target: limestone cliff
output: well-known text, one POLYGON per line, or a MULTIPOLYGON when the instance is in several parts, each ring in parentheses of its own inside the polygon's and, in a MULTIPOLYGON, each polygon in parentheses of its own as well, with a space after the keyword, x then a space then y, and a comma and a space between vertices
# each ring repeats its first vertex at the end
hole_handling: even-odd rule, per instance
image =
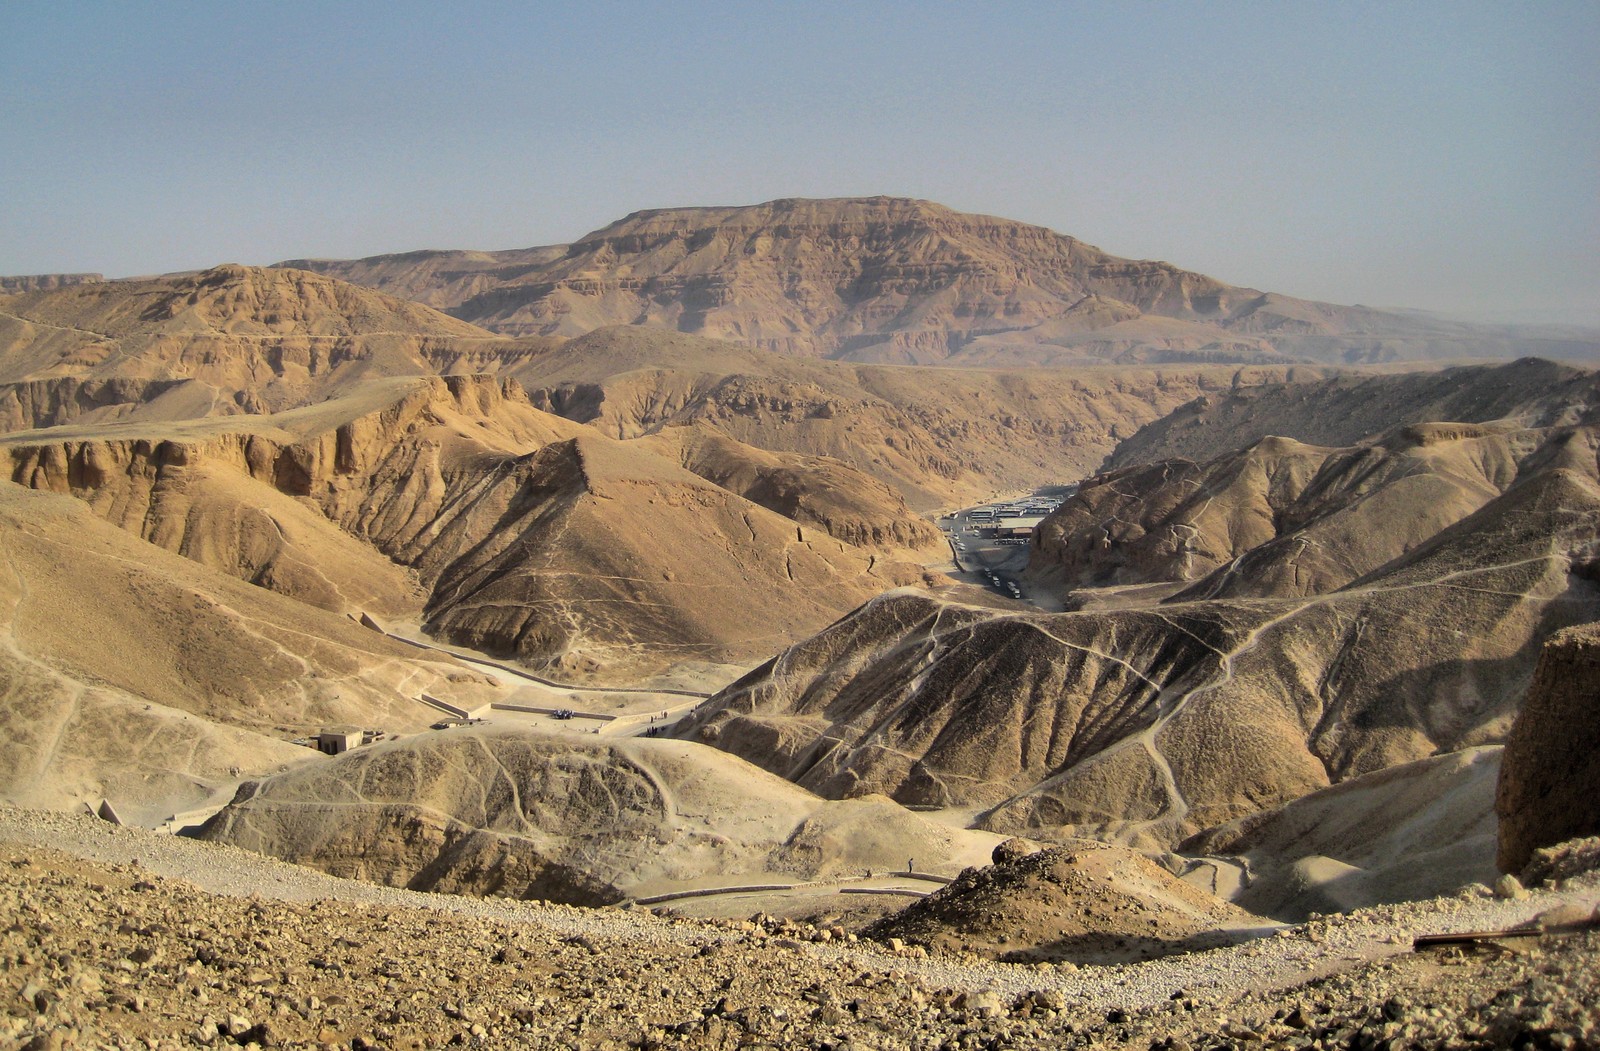
MULTIPOLYGON (((577 335, 609 325, 643 323, 799 355, 862 361, 1002 367, 1110 363, 1323 361, 1348 363, 1454 357, 1510 357, 1526 344, 1527 334, 1413 315, 1311 302, 1240 287, 1163 262, 1118 258, 1080 240, 1015 220, 961 213, 931 202, 889 197, 822 200, 784 199, 751 206, 659 209, 634 213, 567 246, 502 253, 418 253, 350 261, 299 260, 295 263, 424 300, 472 322, 505 334, 577 335)), ((1555 356, 1595 355, 1593 334, 1553 333, 1542 351, 1555 356)))
MULTIPOLYGON (((46 426, 75 418, 71 409, 104 406, 110 381, 167 384, 187 380, 203 387, 208 397, 171 418, 243 412, 277 411, 338 393, 346 384, 383 376, 428 374, 467 357, 486 342, 498 346, 505 342, 474 326, 419 305, 308 272, 222 265, 200 273, 148 279, 81 284, 12 297, 0 305, 0 386, 54 383, 53 393, 11 391, 0 395, 0 409, 12 427, 46 426), (91 393, 84 395, 61 381, 78 381, 91 393)), ((130 387, 119 393, 133 398, 149 393, 130 387)))

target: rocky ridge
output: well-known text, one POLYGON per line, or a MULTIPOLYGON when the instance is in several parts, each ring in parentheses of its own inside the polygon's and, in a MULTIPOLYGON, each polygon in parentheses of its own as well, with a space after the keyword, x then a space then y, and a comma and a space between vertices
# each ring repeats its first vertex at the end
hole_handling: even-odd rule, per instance
POLYGON ((16 295, 32 292, 67 287, 78 284, 95 283, 105 280, 103 275, 98 273, 58 273, 50 274, 7 276, 0 276, 0 295, 16 295))
POLYGON ((377 377, 437 373, 471 360, 487 341, 500 353, 510 353, 493 334, 429 308, 307 272, 223 265, 195 274, 82 284, 33 292, 0 301, 0 421, 14 430, 129 415, 166 419, 248 412, 275 412, 340 393, 347 384, 377 377), (169 404, 153 407, 144 403, 160 398, 169 404))
POLYGON ((1321 376, 1323 371, 1305 367, 1166 366, 1161 368, 1002 371, 931 369, 804 360, 641 326, 614 326, 592 332, 541 353, 513 372, 528 385, 536 406, 625 440, 684 426, 769 451, 836 458, 892 486, 918 511, 983 500, 1006 488, 1037 486, 1041 479, 1073 479, 1089 472, 1119 440, 1145 422, 1195 397, 1252 384, 1321 376))
POLYGON ((1600 405, 1600 373, 1545 359, 1527 357, 1502 365, 1478 365, 1390 374, 1296 375, 1292 385, 1266 381, 1203 394, 1121 440, 1102 466, 1103 471, 1182 458, 1203 463, 1277 435, 1314 446, 1345 447, 1404 426, 1441 421, 1482 424, 1505 424, 1521 429, 1569 426, 1596 422, 1595 406, 1600 405))
POLYGON ((1076 239, 1013 220, 960 213, 931 202, 888 197, 828 200, 785 199, 744 207, 682 208, 636 212, 565 247, 502 253, 417 253, 352 261, 296 260, 296 264, 420 298, 484 327, 507 334, 578 335, 607 325, 644 323, 800 355, 863 361, 1001 366, 1103 363, 1323 361, 1348 363, 1447 357, 1509 356, 1521 339, 1544 337, 1543 354, 1594 354, 1593 334, 1553 330, 1532 334, 1406 314, 1304 301, 1236 286, 1159 261, 1121 259, 1076 239))
POLYGON ((1591 475, 1596 438, 1592 428, 1523 429, 1510 425, 1434 423, 1399 427, 1347 448, 1322 448, 1275 436, 1208 461, 1175 459, 1113 471, 1085 480, 1071 498, 1041 524, 1028 568, 1032 580, 1065 590, 1113 585, 1182 584, 1174 599, 1305 596, 1328 593, 1375 572, 1486 506, 1553 461, 1567 460, 1591 475))
POLYGON ((350 877, 392 886, 592 905, 709 885, 772 884, 886 871, 910 854, 932 867, 962 866, 981 856, 992 837, 946 829, 881 799, 830 803, 725 755, 687 750, 682 743, 650 739, 584 740, 527 727, 490 725, 457 729, 384 743, 250 784, 200 831, 200 837, 350 877))

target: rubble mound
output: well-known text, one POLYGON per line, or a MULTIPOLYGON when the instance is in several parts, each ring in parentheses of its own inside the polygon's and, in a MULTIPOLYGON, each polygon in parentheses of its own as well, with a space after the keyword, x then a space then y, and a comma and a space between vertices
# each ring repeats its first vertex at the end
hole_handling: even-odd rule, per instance
POLYGON ((1586 837, 1551 846, 1535 849, 1529 862, 1522 872, 1522 882, 1530 886, 1572 878, 1591 872, 1600 871, 1600 837, 1586 837))
POLYGON ((1091 842, 1041 851, 965 872, 953 883, 896 914, 870 925, 862 934, 880 941, 897 938, 941 951, 967 951, 1009 962, 1057 961, 1110 962, 1150 958, 1197 947, 1197 937, 1220 927, 1249 922, 1248 914, 1188 884, 1136 851, 1091 842))

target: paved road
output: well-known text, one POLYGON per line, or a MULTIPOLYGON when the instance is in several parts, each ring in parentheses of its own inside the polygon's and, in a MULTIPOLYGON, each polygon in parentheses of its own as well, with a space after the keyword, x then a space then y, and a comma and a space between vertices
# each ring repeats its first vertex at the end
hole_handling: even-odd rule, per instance
MULTIPOLYGON (((997 521, 972 518, 972 512, 991 505, 979 505, 973 508, 967 508, 940 519, 937 524, 946 534, 959 577, 969 583, 984 587, 1005 598, 1032 604, 1023 575, 1028 563, 1031 545, 1006 544, 991 535, 984 536, 996 527, 997 521)), ((1003 527, 1013 520, 1001 519, 997 523, 1003 527)))

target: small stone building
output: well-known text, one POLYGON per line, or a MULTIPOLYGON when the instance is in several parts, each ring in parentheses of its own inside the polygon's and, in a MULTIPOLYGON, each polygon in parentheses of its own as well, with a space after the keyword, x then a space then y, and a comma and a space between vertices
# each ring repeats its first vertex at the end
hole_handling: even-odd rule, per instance
POLYGON ((337 755, 360 746, 363 742, 363 731, 358 728, 341 727, 325 729, 317 735, 317 749, 327 755, 337 755))

